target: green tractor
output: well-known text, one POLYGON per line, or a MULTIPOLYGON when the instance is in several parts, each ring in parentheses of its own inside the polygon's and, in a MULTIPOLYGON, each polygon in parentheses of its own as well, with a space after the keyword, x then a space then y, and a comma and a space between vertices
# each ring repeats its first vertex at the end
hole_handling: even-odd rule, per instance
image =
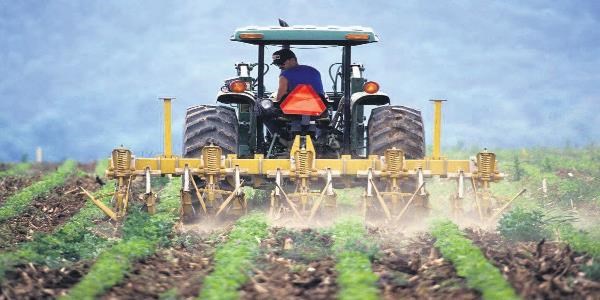
MULTIPOLYGON (((187 109, 185 120, 183 144, 183 156, 187 158, 201 157, 203 148, 210 145, 220 147, 223 155, 235 154, 239 158, 252 158, 259 153, 266 159, 294 159, 293 149, 296 138, 301 136, 300 143, 305 146, 305 135, 310 137, 318 159, 340 159, 344 154, 354 159, 364 159, 374 155, 383 158, 387 149, 399 149, 407 159, 422 159, 425 154, 424 127, 420 111, 400 105, 392 105, 389 96, 379 90, 379 84, 363 77, 365 66, 352 62, 352 47, 378 42, 378 38, 372 29, 364 27, 314 26, 289 26, 279 23, 284 26, 268 27, 251 26, 237 29, 230 40, 258 46, 257 63, 239 63, 235 65, 236 77, 226 80, 217 96, 217 101, 224 105, 198 105, 187 109), (321 96, 325 111, 317 115, 287 114, 281 110, 285 98, 276 103, 266 87, 265 76, 270 68, 265 62, 265 46, 279 46, 286 48, 314 46, 319 48, 328 47, 342 47, 342 54, 339 61, 332 62, 328 69, 332 89, 321 96), (306 125, 298 132, 298 123, 306 125), (365 125, 368 110, 370 114, 365 125)), ((313 206, 308 184, 288 185, 288 207, 297 205, 306 211, 313 206)), ((379 189, 398 194, 402 191, 409 196, 417 187, 417 178, 405 178, 391 187, 385 187, 389 182, 377 182, 379 189)), ((269 181, 254 176, 246 178, 246 184, 261 188, 274 187, 269 181)), ((360 180, 356 178, 335 182, 336 187, 356 186, 360 180)), ((235 183, 229 178, 218 185, 217 189, 232 190, 235 183)), ((281 204, 273 194, 271 198, 271 211, 281 204)), ((420 195, 421 208, 427 206, 427 198, 424 192, 420 195)), ((195 181, 205 190, 207 182, 196 176, 195 181)), ((329 184, 327 193, 332 199, 334 182, 329 184)), ((276 194, 280 195, 279 187, 287 185, 280 181, 275 188, 276 194)), ((399 207, 399 197, 394 196, 396 205, 391 207, 399 207)), ((324 175, 320 180, 324 185, 327 181, 324 175)), ((313 196, 320 199, 318 189, 313 196)), ((329 203, 330 208, 336 203, 329 203)))

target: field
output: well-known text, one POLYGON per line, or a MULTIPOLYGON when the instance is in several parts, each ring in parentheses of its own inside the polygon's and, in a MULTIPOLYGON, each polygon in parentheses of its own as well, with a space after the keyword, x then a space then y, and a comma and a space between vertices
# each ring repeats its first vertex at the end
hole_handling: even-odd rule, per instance
MULTIPOLYGON (((465 214, 457 219, 449 216, 450 199, 456 184, 435 178, 428 183, 432 209, 427 220, 388 224, 373 218, 362 219, 359 209, 362 189, 338 190, 338 217, 303 225, 286 219, 269 219, 266 214, 264 194, 250 189, 245 190, 251 207, 261 207, 240 218, 184 224, 179 221, 179 194, 181 179, 153 178, 160 197, 155 215, 149 216, 134 202, 125 221, 117 226, 89 201, 80 188, 91 191, 107 204, 111 197, 100 197, 113 189, 114 183, 103 177, 106 160, 91 165, 68 161, 58 164, 0 164, 0 299, 316 299, 600 299, 600 147, 506 150, 497 152, 501 170, 509 174, 506 180, 493 186, 493 191, 499 204, 505 203, 525 187, 526 192, 509 206, 505 212, 484 226, 473 218, 473 208, 469 200, 464 203, 465 214)), ((451 158, 469 157, 465 149, 454 149, 447 154, 451 158)), ((141 193, 144 188, 142 181, 133 183, 133 194, 141 193)))

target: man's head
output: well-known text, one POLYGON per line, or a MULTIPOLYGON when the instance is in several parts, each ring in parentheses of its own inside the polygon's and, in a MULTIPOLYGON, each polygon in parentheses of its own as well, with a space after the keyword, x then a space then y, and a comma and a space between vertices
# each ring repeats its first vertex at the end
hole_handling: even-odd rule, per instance
POLYGON ((272 64, 277 65, 280 69, 284 70, 292 67, 296 65, 297 65, 297 60, 295 54, 291 50, 287 49, 282 49, 273 53, 272 58, 273 59, 272 64))

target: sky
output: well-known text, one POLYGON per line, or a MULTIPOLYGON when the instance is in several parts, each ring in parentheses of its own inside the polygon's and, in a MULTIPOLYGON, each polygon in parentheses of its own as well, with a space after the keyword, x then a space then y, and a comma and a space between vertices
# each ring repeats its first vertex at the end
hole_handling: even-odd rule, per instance
MULTIPOLYGON (((107 157, 112 149, 123 144, 139 156, 154 156, 162 153, 162 96, 173 96, 173 129, 174 153, 180 153, 185 108, 199 104, 215 104, 216 95, 224 80, 235 76, 234 64, 241 62, 256 62, 256 46, 228 41, 235 28, 251 25, 276 25, 279 17, 294 25, 357 25, 373 27, 381 42, 354 48, 352 61, 364 64, 366 77, 379 83, 382 91, 390 96, 393 105, 404 105, 421 110, 426 124, 427 143, 431 145, 433 108, 428 99, 445 99, 442 132, 443 147, 464 146, 494 149, 499 148, 582 146, 600 142, 600 28, 600 3, 596 1, 285 1, 146 1, 111 0, 66 1, 0 0, 0 162, 34 158, 35 147, 43 148, 45 160, 57 161, 69 158, 86 161, 107 157)), ((296 51, 301 63, 312 65, 322 72, 325 88, 332 87, 327 75, 329 65, 339 60, 341 48, 296 51)), ((267 91, 276 88, 276 69, 267 75, 267 91)), ((267 55, 277 49, 270 46, 267 55)))

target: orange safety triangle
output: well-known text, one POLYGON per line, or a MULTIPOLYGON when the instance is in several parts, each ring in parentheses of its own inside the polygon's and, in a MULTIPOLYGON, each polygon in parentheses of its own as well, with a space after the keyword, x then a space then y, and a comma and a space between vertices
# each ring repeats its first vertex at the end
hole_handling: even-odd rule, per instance
POLYGON ((290 92, 280 106, 284 114, 306 115, 317 116, 321 115, 326 108, 325 104, 324 104, 320 95, 313 89, 311 85, 305 84, 299 84, 290 92))

